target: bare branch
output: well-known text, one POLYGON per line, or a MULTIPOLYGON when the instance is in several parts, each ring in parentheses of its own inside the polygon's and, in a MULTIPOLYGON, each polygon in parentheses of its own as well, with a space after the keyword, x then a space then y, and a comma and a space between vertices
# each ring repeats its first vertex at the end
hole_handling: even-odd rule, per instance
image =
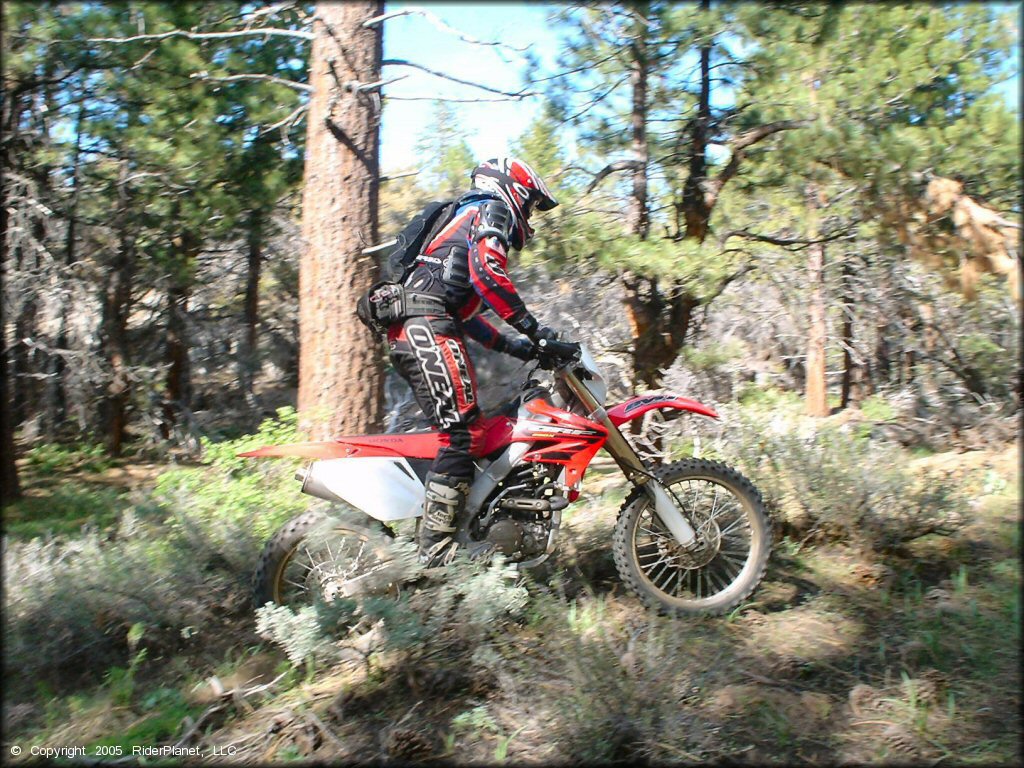
POLYGON ((391 174, 381 176, 379 180, 381 183, 395 179, 411 177, 418 175, 421 171, 418 169, 413 171, 391 174))
POLYGON ((281 120, 261 130, 257 135, 262 136, 282 127, 286 126, 290 127, 295 124, 304 113, 308 111, 309 105, 307 102, 300 105, 287 116, 281 120))
POLYGON ((424 101, 454 103, 493 103, 515 101, 521 101, 523 97, 516 96, 512 97, 507 96, 490 98, 486 97, 472 98, 441 97, 439 96, 423 96, 419 97, 407 96, 385 96, 385 100, 398 101, 424 101))
POLYGON ((616 80, 612 85, 597 96, 589 101, 577 112, 561 121, 563 124, 572 122, 580 117, 596 105, 604 100, 611 92, 628 79, 629 75, 627 74, 616 80))
POLYGON ((382 66, 403 66, 420 70, 437 77, 468 86, 515 99, 520 99, 539 94, 523 90, 516 92, 511 92, 479 84, 472 81, 464 80, 445 73, 434 70, 422 65, 402 59, 386 59, 382 61, 382 66))
POLYGON ((175 37, 182 37, 195 40, 212 39, 226 39, 247 36, 284 36, 312 40, 314 36, 312 32, 275 28, 256 28, 244 30, 237 30, 221 32, 198 32, 183 30, 174 30, 164 33, 144 34, 121 38, 90 38, 85 42, 96 43, 112 43, 119 44, 146 40, 151 41, 160 41, 175 37))
POLYGON ((810 245, 830 242, 849 236, 849 228, 841 231, 824 237, 812 239, 798 238, 785 238, 755 233, 745 230, 732 230, 723 234, 719 241, 723 245, 730 237, 737 236, 750 240, 755 240, 785 247, 795 246, 799 249, 810 245))
POLYGON ((559 72, 553 75, 530 80, 534 84, 557 79, 572 74, 596 68, 601 64, 615 57, 618 52, 616 51, 602 58, 595 61, 589 61, 577 67, 559 72))
POLYGON ((734 151, 745 149, 750 146, 777 132, 808 126, 814 122, 811 118, 802 120, 788 120, 769 123, 749 130, 737 136, 730 144, 734 151))
POLYGON ((713 208, 718 196, 725 184, 735 176, 743 159, 747 148, 776 133, 810 125, 814 120, 787 120, 765 124, 741 133, 728 146, 733 150, 729 161, 716 178, 703 184, 705 203, 708 208, 713 208))
POLYGON ((597 173, 586 189, 584 194, 590 194, 604 178, 613 173, 626 170, 637 170, 643 165, 643 161, 638 159, 624 160, 609 164, 597 173))
POLYGON ((285 2, 281 2, 258 9, 246 14, 245 19, 248 24, 261 17, 268 16, 273 16, 284 10, 295 8, 296 4, 293 0, 286 0, 285 2))
POLYGON ((305 92, 312 92, 312 86, 272 75, 256 73, 248 73, 224 76, 214 76, 205 71, 190 74, 190 78, 201 80, 206 82, 225 83, 245 81, 254 81, 269 82, 288 87, 305 92))
POLYGON ((462 41, 476 45, 506 48, 517 53, 523 53, 530 47, 519 48, 500 41, 483 41, 469 36, 457 29, 453 28, 432 12, 424 8, 416 6, 411 6, 399 10, 391 11, 363 22, 362 26, 367 28, 379 25, 385 21, 394 18, 411 15, 421 15, 436 28, 444 32, 455 35, 462 41))
POLYGON ((348 85, 348 89, 358 92, 364 92, 382 89, 384 86, 406 79, 409 75, 402 75, 391 78, 378 81, 372 83, 362 84, 357 81, 351 81, 348 85))

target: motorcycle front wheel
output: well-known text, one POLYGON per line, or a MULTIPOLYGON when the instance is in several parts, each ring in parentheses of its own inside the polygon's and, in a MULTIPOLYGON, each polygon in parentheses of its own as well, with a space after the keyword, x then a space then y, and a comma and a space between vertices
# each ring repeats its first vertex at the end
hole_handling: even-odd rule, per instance
POLYGON ((736 607, 751 594, 764 576, 771 547, 771 529, 761 496, 751 482, 735 470, 721 463, 698 459, 688 459, 659 467, 653 473, 672 497, 697 534, 697 547, 685 551, 660 520, 648 495, 642 488, 635 489, 627 498, 620 510, 613 537, 613 553, 619 575, 630 590, 649 606, 672 615, 722 614, 736 607))
POLYGON ((295 517, 279 529, 265 545, 252 580, 253 604, 257 609, 269 602, 294 608, 372 593, 388 593, 397 581, 394 561, 388 546, 390 539, 386 532, 335 517, 319 510, 311 510, 295 517))

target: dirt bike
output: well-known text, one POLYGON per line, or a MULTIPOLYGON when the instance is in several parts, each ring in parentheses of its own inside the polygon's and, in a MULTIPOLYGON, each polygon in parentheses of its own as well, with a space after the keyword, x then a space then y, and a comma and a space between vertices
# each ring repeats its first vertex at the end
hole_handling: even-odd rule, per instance
MULTIPOLYGON (((537 346, 538 367, 552 371, 553 386, 549 389, 530 377, 517 397, 494 415, 476 420, 471 449, 477 470, 455 536, 469 551, 487 541, 514 569, 525 570, 542 564, 555 550, 563 509, 579 498, 583 475, 601 447, 609 453, 632 488, 619 511, 611 542, 616 568, 623 582, 647 605, 671 614, 721 614, 734 608, 751 594, 764 575, 771 544, 770 526, 760 494, 749 480, 725 464, 696 458, 661 464, 643 461, 619 428, 655 409, 676 410, 717 419, 716 411, 694 400, 669 394, 637 396, 606 410, 607 385, 587 347, 560 341, 543 341, 537 346)), ((327 441, 265 447, 239 454, 248 457, 300 456, 315 460, 297 473, 302 492, 333 502, 344 502, 362 513, 362 525, 317 511, 306 512, 287 523, 267 542, 254 577, 254 602, 259 607, 268 602, 299 606, 387 587, 388 541, 396 536, 392 524, 422 515, 426 471, 448 436, 432 430, 393 434, 346 436, 327 441)))

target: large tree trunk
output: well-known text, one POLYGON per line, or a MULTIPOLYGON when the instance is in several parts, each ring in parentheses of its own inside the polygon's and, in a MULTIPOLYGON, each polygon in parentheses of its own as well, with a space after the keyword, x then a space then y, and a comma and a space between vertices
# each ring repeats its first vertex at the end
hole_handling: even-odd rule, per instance
POLYGON ((383 370, 379 341, 356 319, 355 302, 376 280, 378 272, 374 259, 361 251, 377 241, 380 103, 376 90, 360 91, 343 85, 355 82, 366 84, 379 82, 382 57, 382 34, 379 27, 364 28, 361 23, 383 12, 383 1, 336 3, 325 0, 318 2, 309 81, 313 89, 308 115, 303 202, 303 233, 308 247, 300 265, 300 362, 298 403, 303 425, 316 437, 380 429, 383 413, 383 370))
MULTIPOLYGON (((812 243, 808 248, 807 281, 810 293, 809 300, 809 318, 805 390, 805 411, 812 416, 827 416, 829 412, 827 397, 826 364, 826 340, 827 336, 824 274, 825 252, 824 243, 812 243)), ((808 239, 813 240, 819 236, 818 213, 821 203, 816 185, 810 184, 807 191, 808 239)))
POLYGON ((178 244, 180 261, 172 275, 167 294, 167 324, 165 334, 164 360, 168 365, 161 431, 164 438, 169 440, 173 426, 180 420, 181 415, 190 409, 192 388, 187 328, 188 302, 190 297, 193 265, 201 246, 201 240, 195 233, 187 232, 180 236, 178 244))
POLYGON ((632 233, 641 239, 646 239, 649 233, 648 187, 647 168, 649 160, 649 150, 646 132, 648 69, 645 34, 643 29, 638 28, 636 37, 631 46, 632 58, 630 80, 632 91, 631 129, 632 135, 631 148, 636 163, 633 171, 630 207, 630 226, 632 233))
MULTIPOLYGON (((701 305, 701 300, 677 281, 661 289, 656 278, 626 274, 623 279, 626 310, 633 334, 633 387, 657 388, 661 385, 661 371, 673 363, 686 340, 694 310, 701 305)), ((710 97, 710 71, 711 41, 707 40, 700 50, 701 84, 697 115, 692 123, 689 138, 688 176, 677 209, 685 221, 685 229, 678 234, 680 238, 694 238, 702 243, 706 235, 711 210, 704 187, 707 180, 706 151, 711 120, 710 97)), ((631 75, 632 97, 631 123, 633 156, 638 161, 634 167, 629 219, 631 234, 645 240, 649 233, 648 177, 649 149, 646 128, 649 106, 648 90, 650 70, 645 25, 638 21, 631 50, 633 60, 631 75)), ((709 0, 701 0, 702 11, 709 10, 709 0)), ((639 7, 635 13, 644 14, 647 8, 639 7)))
POLYGON ((843 350, 843 373, 841 387, 841 409, 853 406, 857 406, 864 397, 863 384, 864 373, 863 366, 858 363, 854 354, 856 301, 853 282, 854 278, 854 268, 848 257, 843 264, 842 330, 841 335, 843 350))
POLYGON ((670 284, 670 290, 674 292, 667 296, 660 291, 658 279, 627 275, 623 279, 625 294, 624 302, 633 338, 633 359, 634 387, 641 383, 648 388, 660 387, 662 370, 672 364, 682 346, 690 327, 694 310, 701 305, 697 298, 679 290, 675 284, 670 284))
MULTIPOLYGON (((631 118, 631 148, 635 162, 632 173, 632 185, 628 216, 630 234, 643 241, 649 233, 648 183, 647 174, 649 151, 646 133, 648 69, 647 65, 645 31, 638 22, 635 29, 635 37, 630 47, 631 61, 630 81, 632 97, 631 118)), ((634 389, 641 382, 650 386, 657 376, 664 353, 663 337, 661 333, 663 302, 655 279, 627 273, 622 276, 625 293, 624 302, 632 331, 634 389)), ((637 8, 635 13, 642 14, 644 9, 637 8)))
MULTIPOLYGON (((66 365, 64 352, 68 347, 68 317, 72 301, 71 290, 69 286, 62 296, 57 337, 50 384, 52 392, 48 399, 53 403, 55 428, 67 422, 68 411, 67 384, 65 375, 66 365)), ((85 98, 77 111, 75 147, 72 159, 71 186, 71 198, 68 205, 64 252, 65 275, 69 275, 76 258, 77 217, 79 198, 79 184, 81 149, 81 138, 85 115, 85 98)))
POLYGON ((257 343, 258 339, 259 305, 259 285, 261 274, 264 231, 264 211, 255 208, 249 215, 247 238, 247 267, 243 316, 243 336, 238 358, 239 378, 240 388, 247 402, 252 403, 254 378, 258 365, 257 343))
MULTIPOLYGON (((685 237, 703 242, 706 238, 711 211, 705 189, 707 181, 707 163, 706 156, 711 118, 710 101, 710 69, 711 41, 706 39, 700 48, 700 62, 701 82, 698 100, 698 112, 692 123, 691 138, 689 153, 688 175, 683 189, 682 206, 685 225, 685 237)), ((701 0, 700 8, 704 13, 709 10, 710 0, 701 0)))
MULTIPOLYGON (((9 503, 22 496, 15 461, 13 434, 14 429, 8 385, 6 327, 3 307, 5 302, 0 298, 0 505, 9 503)), ((4 278, 7 262, 8 209, 6 191, 0 195, 0 297, 4 296, 4 278)), ((8 167, 7 141, 3 141, 4 149, 1 158, 4 168, 8 167)))
POLYGON ((127 418, 127 408, 130 394, 129 363, 129 346, 127 336, 127 327, 135 259, 133 238, 124 233, 121 238, 115 260, 108 271, 102 297, 100 336, 100 348, 107 361, 110 376, 100 410, 106 447, 111 456, 119 456, 123 448, 127 418))
POLYGON ((102 429, 108 454, 116 457, 120 455, 124 445, 130 389, 129 366, 130 358, 127 328, 131 305, 132 283, 136 264, 135 235, 131 230, 129 219, 130 199, 127 184, 127 164, 122 164, 118 188, 120 215, 120 229, 118 246, 115 258, 106 271, 101 300, 101 314, 98 353, 105 358, 109 372, 109 378, 100 409, 102 429))

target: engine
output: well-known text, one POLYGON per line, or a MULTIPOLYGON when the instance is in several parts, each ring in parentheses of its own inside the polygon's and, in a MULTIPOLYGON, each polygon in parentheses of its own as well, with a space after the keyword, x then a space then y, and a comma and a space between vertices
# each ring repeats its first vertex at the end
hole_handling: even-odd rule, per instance
POLYGON ((521 562, 538 558, 546 553, 552 530, 557 528, 560 521, 560 511, 569 503, 553 482, 560 470, 557 466, 530 463, 513 470, 497 487, 483 510, 474 522, 475 538, 487 539, 512 562, 521 562))

